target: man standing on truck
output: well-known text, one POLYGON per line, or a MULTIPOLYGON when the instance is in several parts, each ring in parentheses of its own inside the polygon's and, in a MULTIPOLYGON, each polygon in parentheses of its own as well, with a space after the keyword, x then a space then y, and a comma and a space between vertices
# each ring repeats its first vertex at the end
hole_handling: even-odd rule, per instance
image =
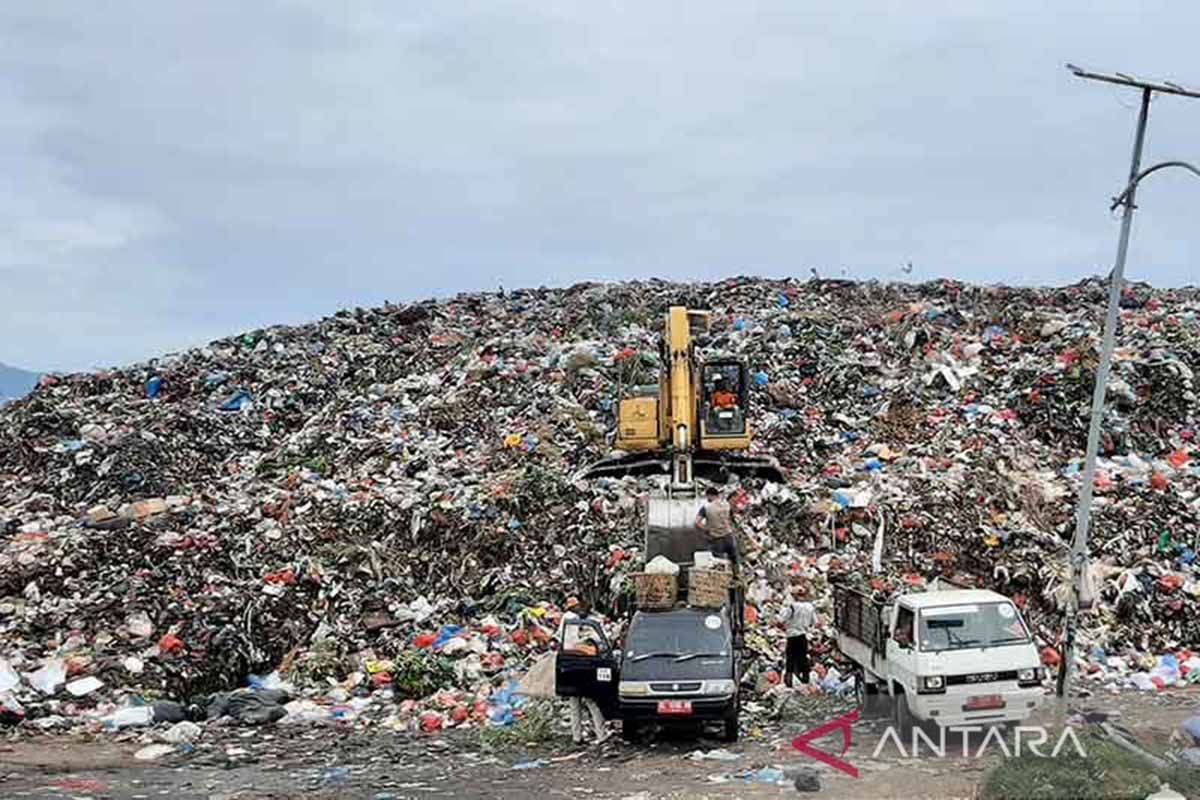
POLYGON ((791 586, 791 599, 780 612, 777 622, 781 626, 786 625, 786 642, 784 683, 788 688, 792 688, 794 675, 799 673, 801 685, 807 685, 809 681, 810 665, 808 651, 808 634, 816 620, 815 606, 809 601, 806 588, 800 582, 791 586))
POLYGON ((740 565, 731 507, 714 486, 706 490, 706 502, 700 509, 695 520, 695 527, 706 532, 709 539, 709 549, 714 556, 727 557, 732 565, 734 577, 738 577, 740 565))

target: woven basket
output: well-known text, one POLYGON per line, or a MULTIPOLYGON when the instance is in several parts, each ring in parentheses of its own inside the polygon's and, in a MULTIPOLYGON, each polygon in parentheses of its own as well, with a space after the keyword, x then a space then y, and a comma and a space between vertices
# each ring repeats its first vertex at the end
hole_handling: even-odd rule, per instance
POLYGON ((689 573, 688 600, 690 605, 699 607, 716 608, 728 602, 732 577, 727 571, 719 570, 705 570, 691 569, 689 573))
POLYGON ((669 609, 674 606, 678 591, 678 585, 677 576, 669 574, 636 573, 632 575, 638 607, 646 609, 669 609))

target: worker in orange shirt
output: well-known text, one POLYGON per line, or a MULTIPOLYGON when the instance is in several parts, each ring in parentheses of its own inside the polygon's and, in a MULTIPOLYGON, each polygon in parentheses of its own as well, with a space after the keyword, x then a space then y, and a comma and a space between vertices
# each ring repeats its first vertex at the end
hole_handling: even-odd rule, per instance
POLYGON ((713 379, 712 404, 714 408, 733 408, 737 406, 737 395, 726 386, 723 375, 717 374, 713 379))

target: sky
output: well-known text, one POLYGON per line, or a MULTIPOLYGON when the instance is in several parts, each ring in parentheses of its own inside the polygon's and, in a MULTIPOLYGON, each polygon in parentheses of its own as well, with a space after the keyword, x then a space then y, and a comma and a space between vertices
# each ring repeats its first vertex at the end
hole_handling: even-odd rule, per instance
MULTIPOLYGON (((1145 2, 741 2, 331 2, 80 3, 0 3, 0 361, 40 370, 80 370, 141 360, 257 327, 312 320, 344 307, 408 301, 466 291, 652 277, 705 281, 736 274, 924 280, 941 277, 988 283, 1064 284, 1111 269, 1119 221, 1107 205, 1126 183, 1137 92, 1081 81, 1064 70, 1064 62, 1200 84, 1195 48, 1200 6, 1145 2)), ((1163 285, 1196 283, 1200 182, 1179 171, 1153 176, 1140 193, 1127 277, 1163 285)), ((1200 101, 1164 96, 1153 104, 1144 162, 1200 159, 1200 101)))

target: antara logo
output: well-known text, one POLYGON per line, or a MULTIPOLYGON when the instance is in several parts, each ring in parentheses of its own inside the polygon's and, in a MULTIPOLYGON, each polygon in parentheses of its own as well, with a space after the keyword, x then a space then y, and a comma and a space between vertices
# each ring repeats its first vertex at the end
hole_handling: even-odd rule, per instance
POLYGON ((840 756, 844 756, 852 742, 852 725, 859 717, 859 710, 853 710, 794 738, 792 744, 793 748, 825 764, 856 778, 860 775, 856 767, 849 763, 841 760, 840 756), (837 731, 841 731, 843 745, 839 758, 809 745, 809 742, 837 731))
MULTIPOLYGON (((933 740, 919 725, 913 725, 910 732, 910 746, 906 749, 903 739, 892 726, 887 727, 873 751, 872 758, 878 758, 891 744, 902 758, 917 758, 925 751, 944 759, 947 752, 947 730, 952 737, 957 732, 962 738, 962 756, 969 758, 983 758, 990 748, 998 749, 1007 758, 1020 756, 1027 752, 1039 757, 1057 758, 1062 751, 1068 747, 1081 757, 1086 758, 1086 750, 1072 728, 1065 726, 1048 753, 1042 750, 1053 738, 1049 730, 1039 726, 1019 726, 1014 729, 1014 741, 1011 747, 1006 739, 1006 729, 1002 726, 970 726, 947 728, 938 726, 938 741, 933 740), (984 734, 978 749, 972 750, 970 742, 971 734, 984 734)), ((853 725, 859 718, 859 710, 852 710, 794 738, 791 743, 794 749, 818 761, 856 778, 860 774, 854 765, 842 759, 851 747, 853 725), (842 733, 842 749, 836 756, 812 746, 811 742, 836 732, 842 733)))

